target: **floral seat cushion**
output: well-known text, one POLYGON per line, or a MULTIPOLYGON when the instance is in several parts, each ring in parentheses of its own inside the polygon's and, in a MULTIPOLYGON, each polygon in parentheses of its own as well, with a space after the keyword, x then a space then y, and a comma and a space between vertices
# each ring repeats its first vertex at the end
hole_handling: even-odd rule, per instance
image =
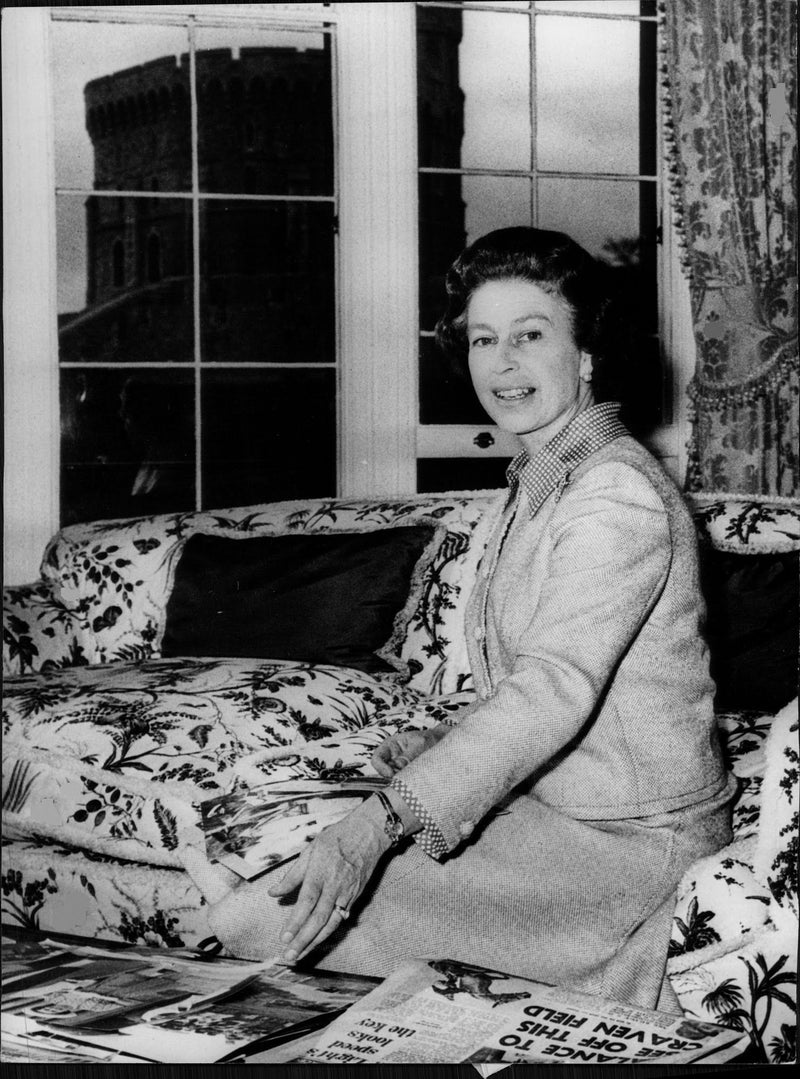
POLYGON ((166 866, 181 866, 178 849, 197 826, 196 802, 226 791, 242 778, 254 759, 261 761, 260 782, 269 778, 269 761, 289 762, 303 753, 306 772, 321 776, 354 773, 367 767, 374 747, 389 733, 420 722, 421 692, 401 685, 395 676, 372 676, 352 669, 275 661, 183 659, 72 668, 5 680, 3 773, 4 836, 37 834, 115 856, 166 866), (315 747, 327 742, 327 751, 315 766, 315 747))

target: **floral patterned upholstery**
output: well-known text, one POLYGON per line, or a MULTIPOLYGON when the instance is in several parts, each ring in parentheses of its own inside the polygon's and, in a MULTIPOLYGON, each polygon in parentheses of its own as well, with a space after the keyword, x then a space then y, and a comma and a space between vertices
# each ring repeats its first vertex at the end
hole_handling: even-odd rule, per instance
MULTIPOLYGON (((450 721, 472 696, 463 630, 464 609, 498 497, 492 492, 378 501, 327 500, 84 525, 65 529, 48 545, 41 582, 6 590, 3 802, 4 814, 3 917, 20 925, 163 945, 196 944, 208 933, 203 898, 182 867, 181 847, 196 837, 198 801, 237 785, 302 776, 354 776, 367 769, 375 746, 392 731, 450 721), (342 668, 259 659, 161 659, 159 647, 173 575, 185 539, 194 534, 263 535, 389 527, 401 523, 434 523, 439 530, 417 567, 409 598, 382 653, 398 671, 375 676, 342 668)), ((734 809, 734 843, 691 868, 679 889, 668 970, 686 1013, 735 1026, 749 1036, 756 1059, 782 1060, 792 1039, 795 959, 786 937, 797 930, 797 783, 796 718, 735 711, 719 717, 728 758, 742 785, 734 809)), ((718 549, 759 554, 800 549, 800 513, 790 501, 694 495, 694 511, 702 538, 718 549)))
POLYGON ((492 492, 465 493, 386 500, 310 500, 78 525, 63 528, 48 545, 42 565, 43 582, 5 591, 8 615, 4 629, 4 673, 20 674, 53 666, 158 658, 175 570, 186 538, 198 534, 221 536, 259 536, 339 532, 361 532, 404 525, 429 524, 438 527, 437 540, 421 559, 405 608, 398 615, 392 636, 380 654, 411 678, 412 685, 429 691, 448 692, 463 688, 470 676, 463 633, 463 613, 476 565, 482 553, 486 511, 496 497, 492 492), (44 649, 42 639, 52 631, 64 640, 61 650, 44 649))
POLYGON ((745 787, 734 809, 734 841, 723 850, 694 864, 681 883, 678 894, 668 966, 671 982, 685 1011, 697 1017, 736 1028, 748 1036, 756 1059, 784 1062, 792 1058, 796 1027, 797 868, 798 802, 797 700, 774 717, 743 714, 721 716, 723 737, 731 767, 745 787))
POLYGON ((78 665, 88 662, 77 639, 79 616, 54 597, 47 581, 4 588, 3 652, 3 675, 20 674, 31 671, 78 665))
MULTIPOLYGON (((349 736, 368 729, 369 737, 337 749, 339 764, 317 762, 307 753, 304 773, 324 776, 354 774, 367 766, 373 748, 390 733, 422 722, 422 692, 401 686, 393 677, 376 677, 345 668, 235 659, 209 661, 184 659, 96 665, 7 680, 5 688, 3 774, 5 835, 46 834, 98 852, 159 865, 181 867, 179 844, 197 840, 196 801, 227 791, 237 780, 237 766, 258 754, 277 761, 289 760, 324 738, 349 736), (348 751, 352 758, 343 766, 342 757, 348 751)), ((270 774, 265 760, 261 782, 270 774)))
POLYGON ((731 496, 697 493, 689 495, 699 536, 716 549, 742 554, 775 554, 798 550, 800 546, 800 500, 753 495, 731 496))

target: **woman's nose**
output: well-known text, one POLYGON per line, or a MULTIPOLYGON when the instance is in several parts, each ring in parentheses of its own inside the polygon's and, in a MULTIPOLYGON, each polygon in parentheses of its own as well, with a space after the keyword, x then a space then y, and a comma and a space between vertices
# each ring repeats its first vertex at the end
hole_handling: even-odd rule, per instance
POLYGON ((497 349, 495 358, 497 369, 503 371, 516 368, 518 365, 518 357, 513 343, 509 341, 501 341, 497 349))

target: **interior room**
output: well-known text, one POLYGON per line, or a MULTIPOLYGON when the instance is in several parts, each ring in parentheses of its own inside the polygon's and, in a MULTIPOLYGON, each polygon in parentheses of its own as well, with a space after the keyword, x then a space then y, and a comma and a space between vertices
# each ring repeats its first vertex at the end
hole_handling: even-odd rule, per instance
MULTIPOLYGON (((741 1061, 785 1063, 796 1057, 798 553, 800 549, 800 379, 797 346, 796 0, 429 0, 392 3, 163 4, 3 7, 4 571, 3 930, 188 950, 224 933, 217 912, 238 883, 229 833, 211 856, 208 801, 269 784, 375 780, 374 756, 383 740, 445 724, 483 698, 465 622, 520 439, 480 405, 464 372, 439 346, 453 259, 485 234, 518 226, 568 234, 602 265, 629 341, 621 422, 670 477, 693 524, 721 759, 737 783, 729 843, 685 869, 671 902, 669 952, 658 962, 674 1013, 739 1032, 741 1061)), ((551 501, 573 493, 569 469, 551 501)))

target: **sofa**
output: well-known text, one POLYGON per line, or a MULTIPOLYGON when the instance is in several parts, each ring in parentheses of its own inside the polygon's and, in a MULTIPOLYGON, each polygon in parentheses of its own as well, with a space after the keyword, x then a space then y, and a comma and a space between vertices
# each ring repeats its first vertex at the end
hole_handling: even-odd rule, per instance
MULTIPOLYGON (((208 899, 186 853, 202 847, 198 803, 237 787, 304 776, 331 778, 373 774, 369 762, 374 747, 391 732, 456 720, 473 691, 463 631, 464 610, 500 493, 483 491, 378 499, 318 499, 68 526, 55 535, 43 555, 40 580, 4 592, 3 921, 17 926, 160 946, 195 946, 208 937, 208 899)), ((739 1028, 754 1060, 794 1059, 797 914, 797 596, 800 504, 784 498, 694 496, 692 506, 700 542, 720 727, 730 766, 740 779, 731 846, 690 868, 678 890, 668 968, 673 987, 686 1014, 739 1028)))

